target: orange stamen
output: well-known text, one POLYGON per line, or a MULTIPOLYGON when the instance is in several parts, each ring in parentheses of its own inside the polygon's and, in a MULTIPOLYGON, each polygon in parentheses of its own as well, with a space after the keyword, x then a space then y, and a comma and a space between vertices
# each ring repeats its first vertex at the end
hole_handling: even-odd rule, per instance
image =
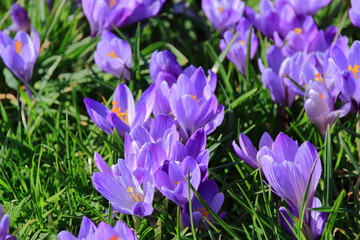
POLYGON ((302 31, 304 31, 300 28, 296 28, 295 27, 294 32, 298 34, 302 34, 302 31))
POLYGON ((140 193, 134 194, 134 190, 133 188, 129 186, 126 191, 130 193, 130 197, 131 197, 137 202, 142 202, 144 201, 144 197, 143 194, 140 193))
POLYGON ((319 96, 321 99, 325 99, 325 96, 321 93, 320 92, 319 96))
POLYGON ((125 112, 121 112, 121 107, 116 106, 118 105, 118 100, 117 102, 116 100, 112 102, 113 107, 111 111, 115 113, 116 113, 116 114, 120 119, 122 121, 127 125, 129 126, 128 112, 128 108, 125 112))
POLYGON ((113 8, 117 3, 117 1, 115 0, 110 0, 109 3, 109 8, 113 8))
POLYGON ((194 95, 190 95, 196 103, 197 100, 197 97, 194 95))
POLYGON ((356 79, 359 79, 360 76, 357 76, 357 74, 359 71, 360 65, 358 65, 354 64, 353 66, 351 65, 348 66, 348 70, 351 71, 352 71, 353 74, 356 79))
POLYGON ((110 52, 106 55, 112 58, 118 58, 120 57, 113 52, 115 51, 112 51, 110 52))
POLYGON ((324 81, 321 74, 320 73, 316 73, 315 75, 316 77, 314 79, 315 81, 320 82, 324 82, 324 81))
POLYGON ((118 240, 120 238, 116 236, 113 236, 108 239, 110 240, 118 240))
POLYGON ((200 211, 202 215, 203 216, 207 218, 208 218, 208 217, 210 213, 204 208, 197 208, 196 211, 200 211))
POLYGON ((180 182, 184 182, 184 180, 179 180, 181 181, 174 181, 174 182, 177 186, 180 182))
POLYGON ((222 6, 218 7, 217 10, 221 13, 223 13, 225 10, 226 9, 222 6))
POLYGON ((16 53, 20 55, 22 51, 22 49, 23 43, 19 41, 16 41, 15 44, 15 49, 16 53))

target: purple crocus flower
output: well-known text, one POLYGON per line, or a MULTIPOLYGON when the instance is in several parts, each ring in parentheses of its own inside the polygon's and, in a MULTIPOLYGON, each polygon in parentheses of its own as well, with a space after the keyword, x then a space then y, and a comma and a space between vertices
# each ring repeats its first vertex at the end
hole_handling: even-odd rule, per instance
MULTIPOLYGON (((254 146, 253 145, 251 141, 245 134, 241 133, 239 137, 239 147, 234 140, 232 143, 232 145, 237 156, 254 169, 258 169, 258 164, 256 156, 258 152, 254 146)), ((265 132, 262 136, 259 143, 259 149, 260 149, 265 146, 269 147, 270 149, 272 148, 273 140, 270 135, 266 132, 265 132)))
POLYGON ((15 32, 20 31, 20 30, 25 32, 30 33, 31 27, 31 23, 27 13, 26 10, 19 5, 15 3, 13 4, 12 5, 10 11, 10 16, 13 23, 8 29, 15 32))
POLYGON ((243 14, 245 8, 245 4, 240 0, 202 0, 202 9, 207 17, 213 25, 216 30, 220 30, 224 31, 234 26, 239 21, 243 14))
MULTIPOLYGON (((166 0, 135 0, 135 5, 134 10, 130 16, 128 17, 124 23, 124 25, 128 25, 144 19, 152 17, 157 15, 161 9, 166 0)), ((126 3, 128 2, 126 1, 122 1, 126 3)))
POLYGON ((123 1, 111 0, 82 0, 82 5, 84 13, 90 25, 91 29, 91 37, 99 36, 104 29, 112 30, 113 26, 119 27, 123 26, 128 18, 133 12, 136 4, 136 0, 123 1))
POLYGON ((131 78, 129 69, 132 67, 132 51, 130 45, 125 41, 119 38, 114 34, 107 30, 104 30, 101 36, 101 41, 97 44, 97 48, 94 54, 94 59, 96 64, 104 71, 124 80, 129 81, 131 78))
POLYGON ((289 3, 298 14, 302 14, 313 15, 319 10, 324 7, 328 5, 332 0, 288 0, 284 0, 289 3))
POLYGON ((290 30, 283 39, 275 33, 274 36, 275 44, 282 48, 282 53, 283 51, 284 56, 290 56, 297 52, 302 51, 306 51, 311 41, 317 36, 318 30, 314 20, 311 16, 307 16, 302 23, 293 29, 290 30))
MULTIPOLYGON (((227 58, 233 63, 242 74, 246 74, 246 65, 247 47, 248 37, 250 33, 250 27, 251 23, 245 18, 241 18, 238 23, 236 29, 238 36, 234 43, 227 54, 227 58)), ((254 33, 254 30, 251 34, 250 49, 250 59, 254 58, 258 45, 258 39, 254 33)), ((234 35, 231 31, 226 31, 223 37, 225 38, 220 41, 220 48, 222 52, 230 42, 234 35)))
POLYGON ((133 96, 126 84, 119 84, 115 90, 111 110, 104 105, 90 98, 85 98, 84 101, 88 114, 98 127, 107 133, 111 135, 115 126, 115 128, 121 136, 125 136, 125 133, 130 131, 130 129, 147 121, 152 111, 155 100, 154 93, 155 95, 154 85, 151 85, 143 94, 135 106, 133 96))
POLYGON ((357 0, 351 0, 351 4, 352 8, 349 9, 349 16, 351 21, 353 25, 360 28, 360 2, 357 0))
POLYGON ((175 117, 182 131, 181 134, 185 141, 199 128, 204 127, 207 134, 208 134, 215 130, 222 122, 224 115, 224 105, 218 105, 217 97, 214 94, 214 85, 209 81, 208 81, 202 68, 198 68, 190 78, 184 74, 180 75, 176 83, 172 85, 170 97, 170 104, 171 110, 175 117))
POLYGON ((340 98, 343 102, 347 103, 351 103, 352 109, 356 112, 360 110, 360 80, 359 82, 360 74, 360 41, 355 41, 352 45, 349 52, 347 57, 340 47, 335 46, 332 48, 331 57, 332 57, 329 61, 329 67, 332 72, 332 74, 335 78, 335 83, 340 91, 340 98))
MULTIPOLYGON (((320 212, 312 210, 306 210, 309 214, 310 215, 309 220, 308 222, 304 222, 304 228, 308 230, 303 232, 306 234, 307 239, 314 239, 314 240, 318 239, 321 235, 324 229, 329 213, 324 212, 320 212)), ((291 228, 293 228, 295 224, 293 219, 288 213, 286 208, 284 207, 280 207, 279 212, 282 225, 286 228, 288 232, 292 233, 294 236, 294 234, 291 228)), ((311 208, 318 208, 322 207, 321 201, 318 198, 314 197, 312 203, 311 208)), ((299 213, 289 210, 292 215, 297 219, 298 219, 298 215, 299 213)))
POLYGON ((10 223, 10 219, 9 215, 5 214, 5 213, 2 206, 0 206, 0 240, 16 240, 16 238, 10 234, 8 232, 10 223))
POLYGON ((338 110, 334 111, 334 102, 328 89, 322 82, 312 81, 307 89, 305 93, 305 102, 304 107, 307 114, 310 120, 319 130, 323 136, 325 136, 327 125, 331 127, 334 122, 336 118, 340 118, 345 116, 349 111, 351 106, 349 103, 344 105, 338 110))
POLYGON ((280 70, 284 58, 281 51, 279 47, 272 45, 269 49, 267 53, 267 61, 269 64, 269 68, 265 68, 259 60, 259 67, 262 72, 262 81, 264 85, 270 92, 271 97, 274 102, 278 104, 285 104, 289 106, 291 105, 294 99, 296 94, 292 90, 288 88, 282 76, 280 76, 280 70))
POLYGON ((310 142, 304 142, 299 148, 297 141, 295 141, 283 133, 280 133, 276 138, 271 148, 265 146, 259 150, 257 157, 259 160, 263 173, 266 177, 274 192, 288 203, 290 209, 294 212, 300 212, 302 202, 308 182, 311 181, 308 190, 306 201, 307 207, 311 207, 316 188, 320 178, 321 172, 321 163, 320 158, 316 149, 310 142), (314 169, 312 179, 309 178, 314 165, 314 169))
MULTIPOLYGON (((198 189, 198 192, 202 198, 216 214, 219 212, 222 205, 224 201, 224 194, 219 192, 218 186, 214 180, 211 179, 201 183, 198 189)), ((208 226, 207 222, 203 219, 206 218, 211 222, 215 222, 214 218, 211 215, 201 203, 197 198, 194 198, 192 202, 192 211, 193 222, 195 227, 208 226)), ((191 227, 190 221, 189 206, 190 205, 186 204, 182 212, 182 219, 185 226, 191 227)), ((225 214, 223 211, 220 215, 221 218, 225 218, 225 214)))
POLYGON ((39 53, 40 45, 40 39, 38 34, 34 27, 31 32, 32 38, 24 31, 18 31, 13 40, 8 36, 0 31, 0 55, 3 60, 4 64, 9 68, 16 77, 24 83, 29 83, 31 80, 35 63, 39 53))
POLYGON ((153 81, 153 82, 160 83, 161 81, 165 81, 167 82, 169 87, 174 83, 175 83, 178 77, 181 73, 182 69, 180 65, 177 61, 175 56, 169 51, 167 50, 163 50, 165 51, 155 51, 152 55, 150 60, 149 67, 150 75, 153 81))
POLYGON ((281 39, 284 39, 289 32, 297 28, 301 27, 304 21, 308 16, 301 14, 297 14, 291 6, 285 1, 275 1, 275 5, 269 0, 262 0, 259 4, 260 13, 256 13, 254 10, 249 7, 246 7, 246 15, 252 23, 258 30, 269 38, 273 38, 275 31, 281 39))
POLYGON ((104 222, 100 222, 98 227, 88 218, 84 216, 82 220, 80 231, 77 238, 67 231, 63 231, 58 234, 58 240, 102 240, 106 239, 111 240, 125 239, 134 240, 138 240, 133 230, 131 230, 127 224, 120 221, 117 221, 114 227, 104 222))
POLYGON ((95 157, 95 162, 101 172, 95 172, 92 178, 95 189, 108 200, 109 200, 115 210, 116 210, 120 213, 126 214, 137 215, 141 217, 150 215, 153 211, 152 203, 154 194, 153 178, 149 173, 145 172, 143 178, 142 189, 140 186, 139 182, 133 174, 125 160, 119 159, 117 164, 110 168, 100 156, 96 152, 95 157))
POLYGON ((188 190, 189 187, 187 181, 188 176, 190 178, 190 182, 195 189, 198 189, 199 185, 201 181, 201 173, 198 165, 196 161, 192 157, 188 156, 182 162, 174 161, 170 161, 168 164, 168 170, 166 173, 164 170, 160 169, 154 173, 154 178, 155 184, 158 190, 169 199, 178 205, 182 207, 194 196, 192 190, 189 197, 188 190))

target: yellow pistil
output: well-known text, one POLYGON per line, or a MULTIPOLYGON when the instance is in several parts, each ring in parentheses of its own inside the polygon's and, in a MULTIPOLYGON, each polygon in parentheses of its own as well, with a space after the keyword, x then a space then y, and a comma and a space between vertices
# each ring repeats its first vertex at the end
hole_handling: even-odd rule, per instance
POLYGON ((110 52, 106 55, 112 58, 118 58, 120 57, 113 52, 115 51, 112 51, 110 52))
POLYGON ((300 28, 294 28, 294 32, 298 34, 302 34, 302 31, 304 31, 300 28))
POLYGON ((221 6, 216 9, 220 12, 218 13, 223 13, 225 10, 226 9, 222 6, 221 6))
POLYGON ((129 193, 130 193, 130 197, 131 197, 137 202, 142 202, 144 201, 144 197, 143 194, 140 193, 134 194, 134 190, 133 188, 129 186, 126 191, 129 193))
POLYGON ((17 40, 15 43, 15 49, 16 53, 20 55, 22 53, 22 49, 23 43, 22 42, 17 40))
POLYGON ((108 239, 110 240, 119 240, 119 237, 115 236, 113 236, 108 239))
POLYGON ((127 109, 125 112, 121 112, 121 107, 118 107, 118 100, 117 102, 116 100, 112 102, 113 107, 111 111, 115 113, 116 113, 116 114, 120 119, 122 121, 127 125, 129 126, 128 111, 127 109))
POLYGON ((237 42, 241 45, 245 45, 245 41, 244 40, 240 40, 237 42))
POLYGON ((115 0, 110 0, 109 3, 109 7, 110 9, 114 7, 117 3, 117 1, 115 0))
POLYGON ((359 71, 360 65, 359 65, 353 64, 355 65, 349 65, 348 68, 349 71, 352 71, 353 74, 356 79, 359 79, 360 76, 357 76, 357 74, 359 71))
POLYGON ((204 208, 197 208, 196 211, 200 211, 202 215, 203 216, 207 218, 208 218, 208 217, 210 213, 204 208))
POLYGON ((315 76, 314 80, 318 82, 324 82, 324 79, 323 79, 321 74, 320 73, 316 73, 315 76))
POLYGON ((197 97, 194 95, 190 95, 196 103, 197 100, 197 97))

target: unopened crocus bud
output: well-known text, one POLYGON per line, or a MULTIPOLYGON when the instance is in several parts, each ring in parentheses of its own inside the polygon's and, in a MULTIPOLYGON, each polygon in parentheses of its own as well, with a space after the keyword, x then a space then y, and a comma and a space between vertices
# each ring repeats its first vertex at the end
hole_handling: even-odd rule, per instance
POLYGON ((31 27, 31 23, 27 13, 26 10, 19 5, 15 3, 14 3, 11 8, 10 11, 10 16, 13 23, 9 28, 9 30, 14 31, 16 32, 21 30, 26 32, 29 33, 30 33, 31 27))
POLYGON ((98 43, 97 48, 94 54, 94 59, 96 64, 104 71, 124 80, 129 81, 131 76, 129 70, 132 66, 132 51, 130 45, 125 41, 119 38, 115 35, 109 31, 104 30, 101 37, 101 41, 98 43))
POLYGON ((178 77, 181 73, 182 72, 182 68, 181 67, 177 61, 175 56, 170 52, 167 50, 163 50, 165 51, 155 51, 152 55, 149 66, 150 75, 153 81, 157 83, 159 83, 164 80, 168 83, 168 86, 170 86, 174 83, 175 83, 178 77))
POLYGON ((331 126, 338 117, 340 118, 345 116, 349 111, 351 107, 349 103, 344 105, 338 110, 334 111, 334 103, 329 91, 324 84, 320 82, 312 81, 307 89, 305 93, 305 97, 306 99, 304 107, 307 114, 310 120, 319 130, 323 136, 325 136, 327 125, 331 126))

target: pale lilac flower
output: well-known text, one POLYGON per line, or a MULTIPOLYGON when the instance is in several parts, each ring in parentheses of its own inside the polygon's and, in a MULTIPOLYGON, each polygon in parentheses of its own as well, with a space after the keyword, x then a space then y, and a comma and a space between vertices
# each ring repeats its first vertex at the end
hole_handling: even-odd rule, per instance
POLYGON ((285 1, 275 1, 274 5, 271 0, 261 0, 259 4, 260 13, 256 13, 254 10, 249 7, 246 7, 246 15, 248 18, 257 29, 269 38, 274 38, 274 33, 278 34, 281 39, 284 39, 289 32, 297 28, 300 28, 305 20, 309 16, 302 14, 297 14, 291 6, 285 1))
POLYGON ((135 106, 133 95, 125 84, 119 84, 115 90, 112 105, 112 109, 110 109, 101 103, 89 98, 83 100, 90 118, 94 121, 96 125, 108 134, 112 134, 114 127, 121 136, 125 136, 125 133, 130 131, 130 129, 147 121, 152 111, 155 100, 155 96, 154 85, 151 85, 143 94, 135 106))
POLYGON ((343 102, 347 103, 351 103, 352 108, 355 112, 359 111, 360 107, 360 80, 359 82, 360 74, 360 41, 355 41, 351 47, 348 55, 339 47, 336 46, 332 48, 331 58, 329 61, 329 67, 332 73, 335 78, 335 83, 340 91, 340 98, 343 102))
POLYGON ((31 81, 34 67, 36 61, 39 53, 40 47, 40 39, 38 33, 33 27, 31 32, 32 38, 25 31, 18 31, 13 40, 8 36, 0 31, 0 55, 4 63, 12 72, 16 77, 24 83, 28 83, 31 81))
POLYGON ((155 184, 157 189, 164 195, 169 199, 178 205, 182 207, 191 199, 193 198, 193 194, 192 190, 189 197, 189 187, 187 181, 188 178, 190 178, 190 182, 192 186, 197 190, 201 181, 201 173, 199 167, 197 163, 192 157, 188 156, 182 162, 174 161, 170 161, 168 164, 168 170, 167 172, 161 169, 155 172, 154 177, 155 184))
POLYGON ((94 54, 94 59, 96 64, 104 71, 124 80, 128 81, 132 78, 129 70, 132 66, 132 51, 130 45, 125 41, 119 38, 114 34, 107 30, 104 30, 101 36, 101 41, 97 44, 97 48, 94 54))
MULTIPOLYGON (((239 147, 234 140, 232 143, 232 145, 237 156, 246 163, 254 169, 258 169, 258 164, 256 156, 258 152, 254 146, 253 145, 251 141, 245 134, 241 133, 239 137, 239 147)), ((262 136, 259 143, 259 151, 262 147, 266 146, 270 148, 271 149, 272 148, 273 140, 270 135, 266 132, 262 135, 262 136)))
MULTIPOLYGON (((251 23, 245 18, 241 18, 238 23, 236 28, 236 32, 238 35, 234 43, 231 47, 229 51, 226 56, 237 68, 242 74, 246 74, 246 63, 247 49, 248 39, 250 32, 250 27, 251 23)), ((250 59, 254 58, 258 45, 258 39, 255 34, 253 29, 251 33, 250 48, 250 59)), ((220 48, 222 52, 230 42, 234 35, 232 31, 229 30, 224 33, 223 38, 220 42, 220 48)))
POLYGON ((217 98, 214 93, 214 84, 212 84, 212 80, 208 81, 202 68, 199 68, 189 77, 184 74, 180 75, 176 83, 173 84, 171 88, 170 101, 170 107, 172 112, 182 131, 181 133, 182 137, 185 141, 199 128, 204 127, 207 134, 209 134, 216 129, 216 127, 220 125, 224 116, 224 106, 218 104, 217 98))
POLYGON ((114 209, 120 213, 126 214, 137 215, 141 217, 150 215, 153 211, 152 203, 154 195, 154 190, 153 177, 147 172, 144 173, 143 179, 141 187, 139 182, 133 174, 125 160, 119 159, 117 164, 110 168, 101 157, 96 152, 95 157, 95 162, 101 172, 94 172, 92 179, 95 189, 111 203, 114 209))
POLYGON ((118 0, 82 0, 82 7, 85 15, 90 25, 91 29, 91 37, 99 36, 102 32, 105 29, 109 30, 113 29, 113 26, 119 27, 123 26, 128 18, 133 12, 135 8, 136 4, 136 0, 130 0, 126 1, 118 0))
POLYGON ((338 110, 334 110, 334 102, 332 97, 329 91, 325 85, 320 82, 312 81, 307 89, 305 93, 305 101, 304 108, 310 120, 319 130, 324 137, 325 135, 327 126, 330 125, 330 128, 335 121, 337 117, 338 118, 344 117, 350 110, 351 105, 349 103, 344 105, 338 110))
POLYGON ((351 4, 352 8, 349 9, 349 16, 351 21, 353 25, 360 28, 360 1, 356 0, 351 0, 351 4))
POLYGON ((120 221, 117 221, 114 227, 104 222, 100 222, 98 227, 88 218, 84 216, 82 220, 81 227, 79 232, 78 237, 76 237, 70 233, 66 231, 61 231, 58 235, 58 240, 103 240, 107 239, 112 240, 124 239, 131 240, 138 240, 133 230, 130 229, 128 225, 120 221))
POLYGON ((207 17, 213 25, 216 30, 220 30, 224 31, 234 26, 239 21, 243 14, 245 8, 245 4, 240 0, 202 0, 202 9, 207 17))
POLYGON ((314 15, 317 11, 326 6, 329 5, 332 0, 286 0, 286 2, 288 2, 298 14, 301 14, 314 15))
POLYGON ((165 51, 155 51, 152 55, 150 60, 149 67, 150 75, 153 81, 153 82, 160 83, 161 81, 165 81, 167 82, 169 87, 174 83, 175 83, 178 77, 181 73, 182 69, 180 65, 177 61, 175 56, 169 51, 167 50, 163 50, 165 51))
POLYGON ((288 203, 290 209, 295 212, 299 212, 308 182, 310 182, 306 200, 307 204, 306 207, 311 207, 316 188, 320 178, 322 168, 320 158, 316 149, 310 142, 305 142, 299 148, 297 141, 295 141, 283 133, 280 133, 276 138, 271 148, 265 146, 259 150, 257 157, 259 160, 263 173, 267 179, 268 182, 274 192, 288 203), (310 177, 314 165, 314 169, 311 180, 310 177))
MULTIPOLYGON (((166 0, 135 0, 136 4, 135 5, 134 10, 130 16, 125 20, 124 25, 128 25, 144 19, 152 17, 157 15, 161 9, 166 0)), ((122 1, 126 3, 127 3, 127 1, 121 0, 122 1)))

